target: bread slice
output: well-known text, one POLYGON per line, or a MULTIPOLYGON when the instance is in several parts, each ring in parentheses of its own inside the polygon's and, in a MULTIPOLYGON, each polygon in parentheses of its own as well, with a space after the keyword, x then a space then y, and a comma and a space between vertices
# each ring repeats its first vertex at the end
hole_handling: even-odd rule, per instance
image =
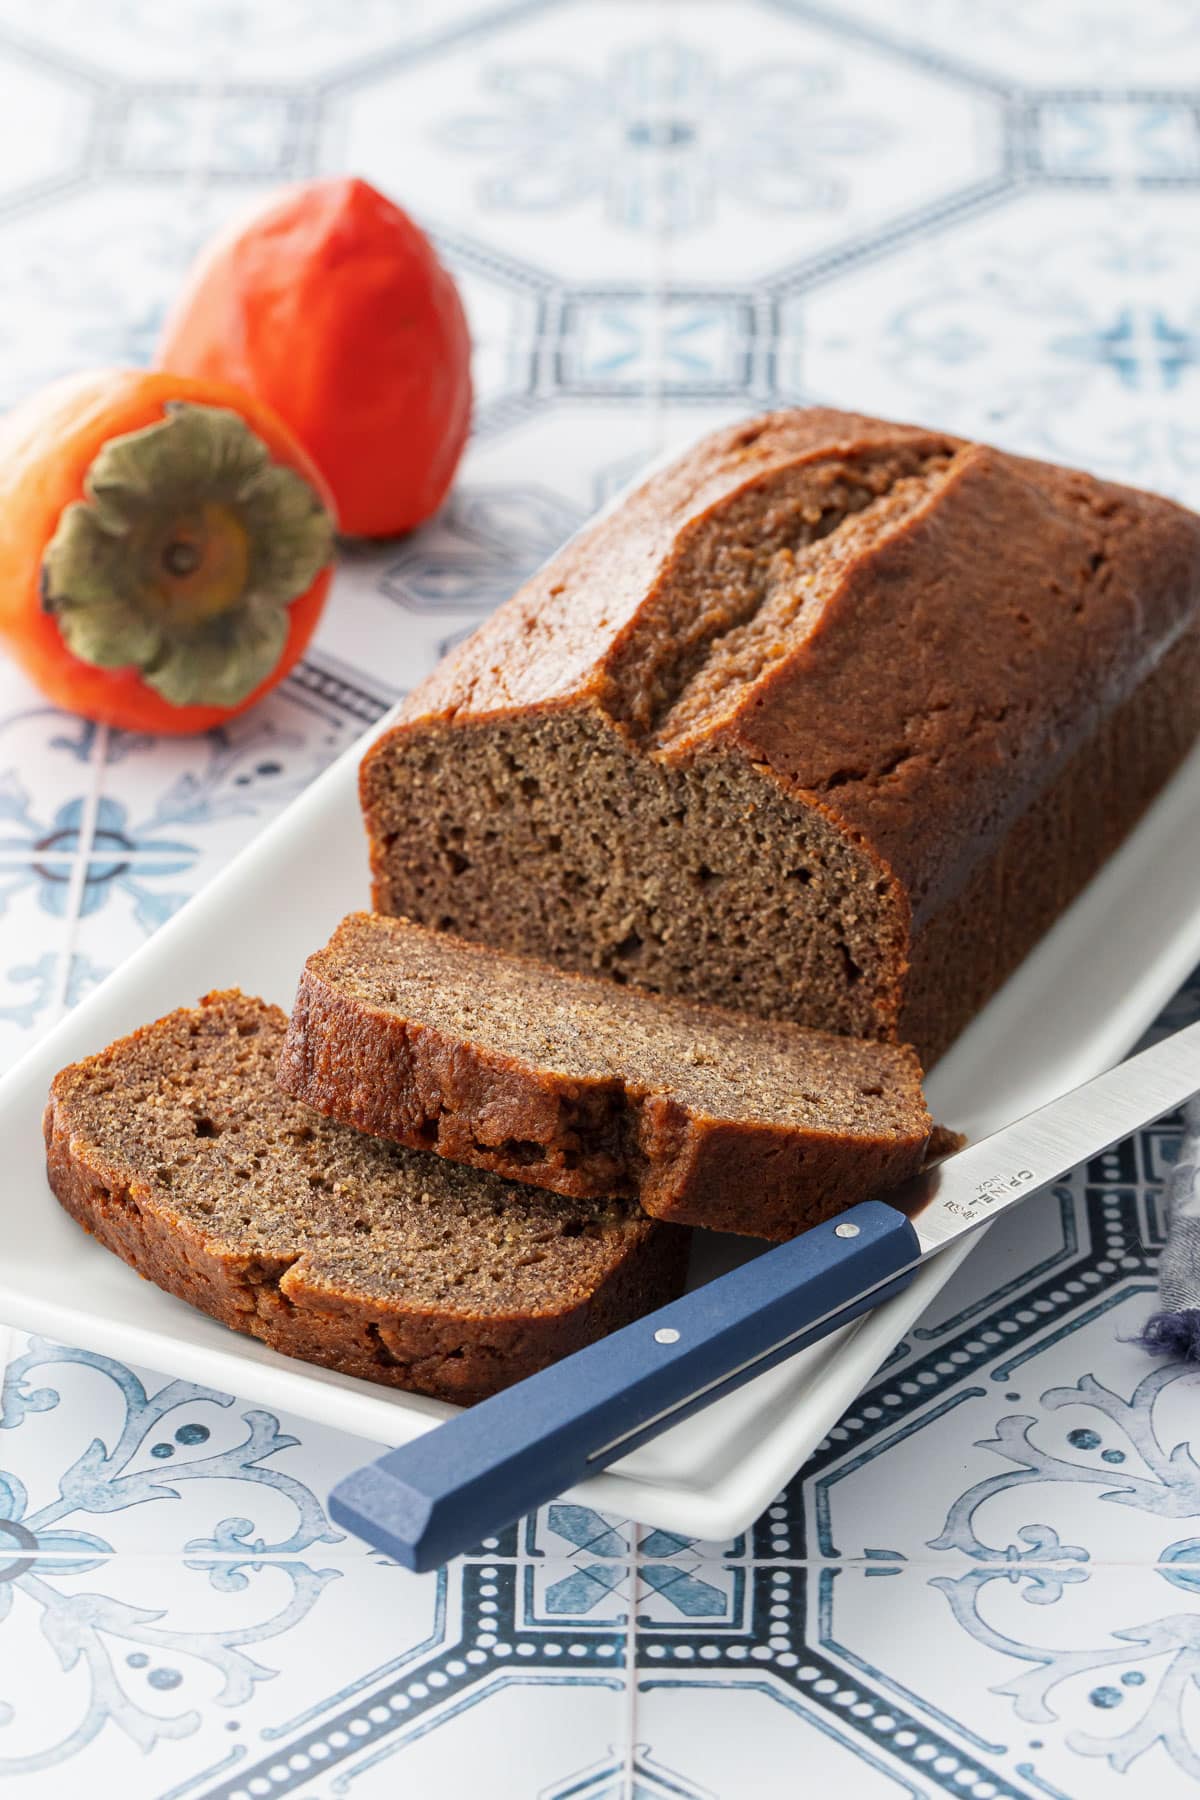
POLYGON ((179 1010, 56 1076, 44 1120, 50 1184, 61 1203, 98 1240, 159 1286, 282 1352, 381 1383, 459 1402, 480 1399, 660 1305, 681 1291, 688 1234, 646 1219, 628 1200, 571 1201, 360 1135, 325 1119, 277 1089, 275 1072, 287 1020, 281 1010, 235 992, 210 994, 193 1010, 179 1010))
POLYGON ((916 1057, 908 1047, 842 1038, 622 986, 609 979, 568 974, 535 959, 501 952, 405 921, 360 913, 349 916, 303 972, 278 1076, 285 1090, 348 1125, 568 1195, 634 1195, 653 1216, 771 1239, 783 1239, 917 1170, 931 1130, 916 1057))

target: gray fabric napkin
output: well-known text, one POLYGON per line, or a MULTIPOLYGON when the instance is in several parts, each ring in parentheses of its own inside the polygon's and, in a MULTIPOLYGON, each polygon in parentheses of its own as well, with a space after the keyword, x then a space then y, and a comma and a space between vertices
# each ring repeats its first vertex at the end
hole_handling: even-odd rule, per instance
POLYGON ((1167 1234, 1159 1265, 1159 1310, 1148 1320, 1139 1340, 1147 1350, 1200 1361, 1200 1095, 1196 1096, 1183 1109, 1184 1133, 1178 1157, 1165 1188, 1167 1234))

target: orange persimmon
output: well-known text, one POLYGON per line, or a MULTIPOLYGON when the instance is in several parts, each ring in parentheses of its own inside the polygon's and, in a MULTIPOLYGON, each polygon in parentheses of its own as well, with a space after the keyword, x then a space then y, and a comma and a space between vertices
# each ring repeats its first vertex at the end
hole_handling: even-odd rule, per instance
POLYGON ((404 212, 361 179, 321 179, 293 187, 216 242, 201 256, 164 328, 156 359, 159 367, 232 382, 271 404, 320 468, 334 495, 342 531, 380 538, 412 529, 438 509, 448 490, 468 433, 471 408, 470 341, 458 290, 423 233, 404 212))
POLYGON ((242 711, 283 678, 302 653, 320 616, 331 578, 335 521, 321 476, 281 421, 263 402, 220 384, 158 372, 106 370, 61 380, 23 402, 0 421, 0 638, 39 689, 58 705, 115 727, 164 733, 194 733, 242 711))

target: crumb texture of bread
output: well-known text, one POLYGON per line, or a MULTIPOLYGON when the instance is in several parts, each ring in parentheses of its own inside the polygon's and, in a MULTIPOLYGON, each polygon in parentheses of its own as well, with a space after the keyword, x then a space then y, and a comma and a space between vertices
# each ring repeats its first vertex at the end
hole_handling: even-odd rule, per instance
POLYGON ((346 1125, 572 1197, 628 1194, 654 1217, 775 1240, 788 1237, 918 1171, 931 1130, 917 1058, 907 1047, 833 1036, 566 971, 395 918, 359 913, 345 919, 326 948, 308 958, 290 1020, 277 1078, 286 1091, 346 1125))
POLYGON ((777 412, 713 434, 568 545, 408 697, 402 718, 364 757, 361 786, 378 910, 573 969, 853 1037, 912 1038, 926 1063, 947 1046, 1125 834, 1200 731, 1200 519, 1171 501, 935 432, 819 409, 777 412))
POLYGON ((646 1218, 635 1204, 619 1199, 570 1200, 369 1137, 335 1123, 280 1091, 274 1079, 287 1021, 278 1007, 229 991, 172 1014, 57 1075, 44 1118, 49 1182, 60 1203, 99 1241, 160 1287, 283 1352, 364 1378, 457 1402, 476 1401, 661 1305, 682 1291, 688 1233, 646 1218))

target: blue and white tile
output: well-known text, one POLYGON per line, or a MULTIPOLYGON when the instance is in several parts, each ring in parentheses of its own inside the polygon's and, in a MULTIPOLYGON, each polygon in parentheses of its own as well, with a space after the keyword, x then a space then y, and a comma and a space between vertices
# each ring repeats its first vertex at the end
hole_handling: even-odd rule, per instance
POLYGON ((997 1564, 970 1568, 951 1576, 914 1568, 882 1580, 847 1569, 829 1580, 830 1593, 821 1596, 817 1644, 847 1677, 909 1715, 935 1754, 922 1759, 951 1791, 980 1792, 965 1784, 956 1791, 954 1767, 938 1766, 937 1751, 976 1766, 1005 1792, 1009 1779, 1018 1794, 1047 1791, 1107 1799, 1148 1790, 1176 1797, 1194 1793, 1200 1736, 1187 1688, 1200 1634, 1200 1610, 1170 1569, 1131 1565, 1097 1568, 1072 1580, 1070 1572, 1016 1570, 997 1564))
POLYGON ((860 1800, 916 1800, 928 1791, 888 1755, 886 1743, 863 1741, 840 1716, 830 1716, 804 1692, 773 1680, 761 1666, 751 1663, 735 1673, 695 1667, 640 1671, 637 1704, 637 1778, 645 1785, 633 1788, 633 1793, 693 1800, 792 1800, 799 1790, 823 1794, 844 1793, 860 1800))
POLYGON ((897 1561, 956 1552, 978 1558, 1058 1560, 1071 1530, 1091 1532, 1069 1555, 1089 1563, 1130 1556, 1152 1563, 1175 1548, 1174 1520, 1200 1512, 1200 1487, 1187 1445, 1196 1376, 1180 1364, 1157 1364, 1133 1342, 1154 1302, 1154 1254, 1162 1232, 1155 1199, 1179 1142, 1169 1122, 1076 1176, 1040 1214, 1051 1230, 1021 1255, 1014 1239, 995 1266, 987 1240, 815 1454, 784 1500, 783 1514, 806 1495, 807 1554, 897 1561), (886 1477, 889 1504, 880 1536, 880 1478, 886 1477), (987 1543, 969 1521, 994 1521, 987 1543))
MULTIPOLYGON (((528 407, 537 389, 550 283, 538 272, 456 236, 441 235, 435 245, 455 280, 466 312, 472 343, 473 431, 478 436, 501 428, 510 416, 528 407)), ((408 201, 403 186, 389 190, 401 204, 408 201)))
MULTIPOLYGON (((1155 0, 1132 35, 1117 0, 921 7, 674 4, 399 5, 114 3, 100 35, 83 0, 0 0, 0 99, 9 88, 0 211, 8 276, 0 303, 0 399, 84 364, 146 360, 177 276, 214 226, 288 176, 354 166, 431 224, 463 288, 476 342, 477 435, 450 506, 427 529, 395 545, 349 548, 312 657, 252 719, 185 746, 87 731, 0 673, 4 918, 0 1058, 9 1055, 201 884, 343 745, 653 455, 773 399, 819 398, 959 427, 1196 495, 1190 296, 1200 255, 1187 211, 1199 161, 1189 83, 1200 75, 1191 5, 1155 0)), ((464 1794, 790 1796, 797 1784, 864 1795, 1099 1796, 1196 1791, 1195 1381, 1128 1344, 1149 1303, 1169 1126, 988 1239, 790 1488, 741 1539, 710 1545, 558 1502, 430 1581, 416 1582, 327 1526, 323 1498, 370 1445, 79 1352, 27 1364, 26 1399, 1 1430, 0 1560, 6 1755, 34 1755, 22 1793, 221 1794, 464 1794)))
MULTIPOLYGON (((1080 1182, 1068 1182, 1031 1201, 1019 1214, 1000 1218, 926 1310, 917 1328, 909 1335, 912 1353, 946 1343, 977 1320, 1005 1294, 1028 1290, 1052 1276, 1073 1277, 1081 1246, 1088 1247, 1087 1215, 1080 1182)), ((1035 1315, 1053 1319, 1056 1307, 1069 1304, 1069 1295, 1054 1303, 1038 1294, 1035 1315)))
POLYGON ((651 283, 663 208, 659 179, 661 129, 656 110, 661 68, 660 14, 632 0, 571 0, 570 4, 524 10, 418 60, 394 59, 330 95, 325 108, 320 153, 322 167, 351 167, 389 191, 421 198, 416 210, 446 230, 460 232, 529 264, 575 280, 624 279, 644 288, 651 283))
POLYGON ((141 365, 151 360, 168 304, 199 248, 231 218, 270 190, 270 182, 233 188, 191 179, 182 184, 145 184, 108 180, 68 191, 3 223, 7 274, 0 290, 0 403, 10 405, 60 376, 91 368, 141 365))
MULTIPOLYGON (((1177 1140, 1166 1130, 1151 1134, 1142 1168, 1126 1146, 1111 1169, 1099 1161, 1061 1190, 1055 1207, 1039 1207, 1046 1222, 1057 1217, 1063 1240, 1032 1241, 1023 1269, 1016 1240, 1005 1246, 999 1268, 989 1261, 993 1246, 985 1241, 818 1452, 807 1470, 816 1530, 815 1553, 857 1555, 890 1549, 917 1556, 979 1500, 1008 1489, 1023 1504, 1042 1467, 1054 1505, 1088 1512, 1108 1489, 1124 1495, 1122 1515, 1101 1504, 1092 1556, 1116 1554, 1113 1538, 1151 1560, 1160 1552, 1155 1515, 1184 1503, 1129 1477, 1134 1461, 1131 1442, 1143 1445, 1140 1474, 1171 1460, 1161 1444, 1179 1394, 1193 1386, 1177 1365, 1158 1366, 1133 1342, 1153 1305, 1155 1252, 1161 1233, 1153 1199, 1177 1140), (876 1544, 878 1478, 885 1456, 906 1501, 889 1512, 890 1546, 876 1544), (981 1260, 996 1276, 990 1290, 970 1269, 981 1260), (941 1471, 953 1494, 928 1477, 930 1468, 941 1471)), ((1200 1491, 1180 1469, 1185 1491, 1200 1506, 1200 1491)))
POLYGON ((1063 94, 1037 98, 1026 109, 1025 166, 1045 178, 1074 184, 1133 183, 1150 187, 1196 184, 1200 179, 1200 127, 1192 95, 1185 90, 1176 94, 1116 95, 1063 94))
POLYGON ((78 864, 79 826, 91 785, 88 763, 93 728, 45 704, 14 670, 0 672, 0 1071, 17 1058, 31 1040, 105 973, 107 965, 81 962, 67 970, 69 919, 81 885, 78 864))
POLYGON ((182 179, 224 182, 256 179, 277 182, 300 179, 311 171, 314 123, 313 104, 307 95, 272 86, 203 78, 186 82, 131 87, 110 101, 104 123, 101 164, 118 176, 159 183, 182 179))
POLYGON ((78 834, 71 823, 87 796, 96 728, 79 717, 57 709, 41 697, 10 664, 0 668, 0 851, 6 872, 26 862, 40 863, 48 859, 56 871, 78 848, 78 834))
MULTIPOLYGON (((415 1729, 356 1763, 343 1790, 359 1800, 393 1800, 396 1794, 466 1796, 485 1791, 491 1800, 613 1800, 630 1790, 624 1783, 627 1764, 622 1743, 626 1713, 622 1693, 607 1678, 594 1680, 568 1674, 524 1674, 515 1669, 494 1676, 489 1691, 474 1689, 444 1709, 435 1731, 415 1729)), ((317 1800, 319 1789, 305 1790, 305 1800, 317 1800)), ((650 1800, 654 1789, 636 1790, 650 1800)))
POLYGON ((549 1625, 570 1612, 599 1622, 608 1619, 682 1631, 703 1630, 729 1632, 743 1627, 747 1598, 744 1539, 731 1546, 712 1545, 608 1515, 580 1503, 557 1501, 545 1506, 520 1525, 519 1541, 531 1559, 524 1579, 528 1622, 549 1625))
POLYGON ((1092 1562, 1161 1559, 1181 1538, 1181 1523, 1200 1521, 1200 1472, 1187 1448, 1200 1378, 1186 1365, 1157 1362, 1130 1341, 1144 1320, 1150 1297, 1143 1282, 1117 1290, 1116 1305, 1093 1304, 1079 1316, 1074 1329, 1005 1361, 985 1365, 940 1396, 911 1395, 907 1411, 886 1405, 886 1394, 901 1384, 886 1377, 869 1389, 851 1415, 865 1421, 863 1430, 847 1434, 806 1478, 814 1522, 813 1552, 846 1556, 957 1557, 1092 1562), (882 1521, 877 1503, 882 1479, 895 1499, 882 1521))
POLYGON ((1119 1796, 1140 1780, 1171 1796, 1194 1792, 1196 1725, 1187 1691, 1200 1614, 1156 1568, 1100 1568, 1075 1581, 1049 1570, 1016 1570, 1002 1563, 943 1574, 924 1566, 862 1565, 797 1571, 789 1586, 760 1570, 755 1629, 742 1642, 694 1641, 690 1657, 658 1639, 639 1640, 638 1736, 682 1775, 700 1779, 719 1795, 785 1796, 793 1793, 797 1755, 828 1760, 830 1791, 837 1779, 851 1791, 925 1795, 936 1789, 994 1800, 1030 1800, 1036 1794, 1119 1796))
POLYGON ((747 415, 748 407, 738 400, 730 399, 723 402, 701 399, 686 401, 673 396, 656 409, 654 421, 655 426, 656 454, 663 457, 680 455, 694 442, 713 431, 732 425, 747 415))
POLYGON ((732 268, 747 282, 792 264, 835 264, 863 240, 888 235, 910 217, 938 216, 966 195, 997 184, 1004 167, 1003 117, 996 97, 904 62, 859 36, 846 37, 826 15, 768 7, 751 9, 726 0, 676 11, 671 35, 659 51, 662 158, 667 266, 671 283, 719 280, 732 268))
POLYGON ((494 491, 506 476, 511 481, 517 509, 512 536, 521 545, 527 537, 519 495, 541 496, 553 503, 555 518, 537 529, 539 561, 552 550, 547 540, 557 532, 560 544, 570 533, 565 524, 573 516, 576 528, 638 476, 658 450, 654 416, 646 405, 561 400, 540 407, 535 414, 513 426, 502 438, 473 446, 463 466, 464 487, 486 487, 494 491))
MULTIPOLYGON (((570 1617, 558 1619, 552 1632, 524 1621, 518 1571, 502 1562, 460 1564, 420 1582, 389 1566, 361 1562, 353 1568, 336 1566, 320 1600, 341 1594, 347 1603, 340 1615, 330 1608, 321 1621, 327 1657, 336 1658, 338 1684, 329 1682, 328 1661, 309 1705, 302 1681, 289 1680, 288 1694, 301 1708, 264 1726, 230 1789, 232 1795, 308 1792, 309 1770, 334 1778, 332 1791, 388 1791, 386 1783, 429 1761, 445 1774, 445 1792, 467 1791, 489 1759, 486 1746, 513 1736, 513 1752, 489 1774, 489 1792, 523 1795, 534 1772, 544 1769, 547 1780, 601 1754, 623 1737, 628 1699, 623 1634, 619 1626, 570 1617), (355 1633, 354 1608, 373 1608, 369 1630, 355 1633), (435 1745, 409 1760, 413 1746, 432 1736, 435 1745), (539 1730, 530 1730, 535 1707, 539 1730)), ((279 1659, 303 1667, 305 1626, 278 1652, 279 1659)))
POLYGON ((962 228, 951 236, 919 243, 901 257, 781 305, 781 324, 797 376, 811 395, 900 417, 912 416, 1058 460, 1081 463, 1111 475, 1196 498, 1200 452, 1193 418, 1200 329, 1194 298, 1200 240, 1171 197, 1156 193, 1130 205, 1101 194, 1040 194, 962 228))
POLYGON ((371 1737, 380 1742, 419 1700, 412 1695, 390 1706, 400 1671, 437 1652, 447 1636, 444 1584, 438 1577, 417 1578, 379 1561, 336 1562, 318 1552, 306 1557, 211 1559, 201 1552, 180 1563, 130 1556, 104 1560, 85 1542, 32 1564, 26 1554, 13 1558, 3 1590, 10 1603, 0 1624, 8 1715, 0 1775, 25 1777, 25 1792, 49 1797, 89 1789, 149 1800, 184 1782, 204 1782, 205 1793, 226 1792, 238 1770, 283 1763, 291 1790, 304 1786, 306 1773, 337 1764, 371 1737), (361 1727, 345 1716, 364 1714, 361 1727))
POLYGON ((768 370, 770 353, 768 310, 752 293, 675 287, 653 298, 635 291, 601 288, 571 291, 563 300, 555 369, 556 385, 564 393, 611 398, 654 396, 664 401, 685 400, 692 404, 733 400, 749 411, 770 393, 768 370))
POLYGON ((271 1557, 324 1554, 357 1560, 369 1554, 362 1543, 330 1525, 324 1503, 337 1481, 378 1454, 377 1446, 303 1420, 279 1416, 231 1394, 127 1364, 97 1352, 12 1332, 0 1408, 0 1517, 35 1535, 48 1554, 61 1533, 88 1535, 98 1555, 151 1555, 182 1560, 198 1554, 235 1560, 244 1553, 271 1557))
POLYGON ((586 515, 568 497, 548 487, 463 479, 436 520, 419 533, 388 548, 381 556, 380 591, 412 618, 445 620, 461 611, 479 617, 503 601, 578 528, 586 515))
POLYGON ((94 960, 100 946, 106 946, 110 961, 120 961, 177 911, 362 732, 365 720, 339 697, 328 700, 312 692, 302 676, 289 681, 253 711, 205 734, 167 741, 123 731, 105 731, 100 741, 104 762, 94 814, 81 821, 82 808, 71 814, 62 830, 85 831, 86 878, 79 904, 76 949, 94 960))

